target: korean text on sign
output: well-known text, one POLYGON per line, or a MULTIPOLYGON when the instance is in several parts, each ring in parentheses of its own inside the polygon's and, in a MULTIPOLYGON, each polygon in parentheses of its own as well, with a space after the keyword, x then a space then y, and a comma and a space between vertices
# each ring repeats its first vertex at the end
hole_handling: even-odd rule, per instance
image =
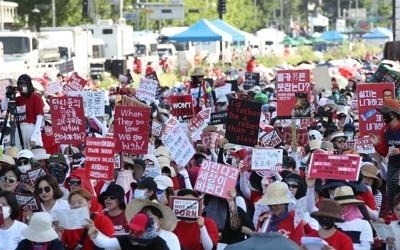
POLYGON ((207 160, 203 161, 195 184, 194 189, 198 191, 217 196, 223 198, 229 198, 228 192, 234 189, 236 184, 237 179, 239 174, 239 170, 231 166, 217 163, 210 161, 207 160))
POLYGON ((283 150, 281 149, 272 149, 274 148, 266 149, 259 149, 253 148, 252 153, 252 160, 251 169, 254 170, 263 170, 280 171, 282 166, 283 154, 283 150))
POLYGON ((102 138, 88 137, 86 141, 85 156, 85 164, 86 176, 90 176, 90 179, 105 180, 113 180, 114 175, 115 159, 115 148, 116 144, 114 138, 108 138, 110 137, 102 138))

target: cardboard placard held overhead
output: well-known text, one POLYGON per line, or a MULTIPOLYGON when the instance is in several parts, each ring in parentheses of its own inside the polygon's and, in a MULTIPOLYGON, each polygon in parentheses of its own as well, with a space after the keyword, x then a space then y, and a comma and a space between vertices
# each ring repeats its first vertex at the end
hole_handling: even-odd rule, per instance
POLYGON ((74 72, 68 79, 68 80, 67 84, 63 86, 63 91, 64 95, 71 96, 77 96, 83 89, 87 83, 87 80, 84 79, 80 76, 79 76, 77 72, 74 72))
POLYGON ((200 198, 183 197, 179 196, 170 196, 169 203, 171 208, 178 219, 197 219, 200 215, 201 217, 202 205, 202 199, 200 198))
POLYGON ((143 101, 149 104, 153 103, 155 101, 156 97, 157 88, 159 83, 157 81, 152 79, 142 78, 140 81, 139 87, 137 90, 136 95, 138 99, 143 101))
POLYGON ((261 109, 261 103, 249 101, 238 99, 231 99, 230 101, 225 136, 227 140, 231 143, 235 144, 248 146, 252 147, 258 144, 258 139, 259 125, 261 109))
POLYGON ((85 90, 81 92, 81 96, 83 97, 84 107, 85 116, 89 117, 93 116, 98 117, 102 117, 105 113, 105 95, 104 91, 85 90))

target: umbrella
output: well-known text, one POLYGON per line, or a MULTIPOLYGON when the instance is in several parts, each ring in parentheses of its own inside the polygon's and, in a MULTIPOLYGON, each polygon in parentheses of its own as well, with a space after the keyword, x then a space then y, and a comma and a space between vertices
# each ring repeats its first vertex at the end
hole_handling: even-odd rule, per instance
POLYGON ((300 44, 298 41, 289 36, 286 36, 283 41, 282 44, 283 44, 287 46, 296 46, 300 44))
POLYGON ((327 41, 334 42, 342 42, 340 41, 344 40, 344 36, 339 32, 334 30, 329 30, 331 31, 326 31, 322 33, 322 38, 327 41))
POLYGON ((312 41, 311 41, 305 37, 301 36, 299 36, 298 38, 297 36, 297 40, 300 44, 304 45, 308 45, 312 44, 312 41))
POLYGON ((348 79, 347 79, 340 74, 330 74, 330 76, 335 78, 337 83, 338 83, 340 89, 344 89, 348 84, 348 79))
POLYGON ((278 233, 256 233, 249 238, 241 242, 229 245, 224 250, 298 250, 299 246, 297 244, 278 233))

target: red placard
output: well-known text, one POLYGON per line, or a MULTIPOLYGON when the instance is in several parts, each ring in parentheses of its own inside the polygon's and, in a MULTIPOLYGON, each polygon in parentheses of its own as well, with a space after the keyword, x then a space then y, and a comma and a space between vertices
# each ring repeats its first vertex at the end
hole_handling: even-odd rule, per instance
POLYGON ((334 179, 352 181, 357 181, 359 176, 361 159, 360 156, 354 155, 341 155, 318 153, 313 153, 311 157, 311 162, 309 170, 309 177, 314 178, 330 179, 334 179))
POLYGON ((363 136, 371 134, 380 134, 380 131, 384 125, 382 114, 375 109, 383 106, 384 93, 394 95, 394 83, 366 83, 364 84, 357 84, 357 88, 359 120, 359 128, 360 136, 363 136))
POLYGON ((206 126, 208 121, 210 120, 211 112, 211 108, 208 108, 204 109, 198 113, 193 117, 189 120, 189 124, 188 128, 189 132, 193 132, 206 126))
MULTIPOLYGON (((308 145, 309 139, 308 132, 307 128, 297 128, 296 131, 296 141, 298 146, 302 146, 303 148, 307 143, 308 145)), ((286 145, 290 145, 292 141, 292 128, 290 127, 283 127, 282 129, 283 133, 282 138, 283 136, 283 141, 284 141, 286 145)))
POLYGON ((310 70, 281 70, 277 72, 276 81, 277 105, 277 116, 280 118, 285 118, 298 117, 296 118, 311 117, 310 92, 310 70))
POLYGON ((85 155, 85 164, 86 176, 91 179, 104 180, 114 180, 115 156, 115 149, 116 145, 115 140, 116 139, 107 137, 103 138, 88 137, 86 140, 85 155))
POLYGON ((150 108, 143 107, 121 106, 115 106, 114 132, 114 136, 117 140, 117 145, 121 146, 119 149, 123 152, 135 154, 146 154, 148 151, 148 144, 150 129, 150 108))
POLYGON ((85 139, 86 133, 86 122, 84 116, 83 100, 82 97, 74 97, 64 96, 62 97, 52 97, 50 100, 50 105, 52 125, 55 142, 58 144, 62 144, 79 145, 83 143, 85 139))
POLYGON ((180 121, 186 120, 190 119, 193 115, 193 111, 194 111, 193 107, 192 96, 190 95, 182 95, 180 96, 170 96, 168 99, 171 106, 171 114, 176 117, 180 121))
POLYGON ((235 189, 236 184, 239 173, 239 169, 228 165, 221 164, 207 160, 203 160, 194 188, 196 190, 205 193, 217 196, 223 198, 228 198, 228 192, 235 189))
POLYGON ((78 73, 74 72, 69 78, 67 84, 63 86, 63 92, 65 95, 69 95, 71 91, 72 92, 81 91, 85 86, 87 82, 87 81, 78 75, 78 73))

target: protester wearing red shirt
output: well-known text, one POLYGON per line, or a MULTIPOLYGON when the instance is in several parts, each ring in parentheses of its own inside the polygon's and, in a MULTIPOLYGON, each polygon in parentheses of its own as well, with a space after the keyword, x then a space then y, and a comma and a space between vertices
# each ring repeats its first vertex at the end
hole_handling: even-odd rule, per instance
POLYGON ((152 62, 148 62, 146 66, 145 73, 146 76, 149 75, 153 74, 155 71, 153 67, 152 66, 152 62))
POLYGON ((133 72, 137 74, 142 74, 142 64, 141 60, 137 57, 135 57, 134 60, 133 65, 134 63, 133 67, 134 65, 133 69, 133 72))
POLYGON ((327 242, 330 248, 344 250, 353 250, 353 244, 351 238, 344 233, 339 230, 335 227, 335 222, 343 222, 343 219, 341 217, 341 207, 336 201, 327 199, 321 199, 319 203, 319 211, 314 212, 310 215, 314 218, 319 222, 320 228, 318 231, 314 231, 306 236, 316 237, 320 238, 327 242))
MULTIPOLYGON (((183 219, 179 220, 174 232, 177 236, 181 244, 182 249, 199 250, 208 250, 215 249, 217 245, 219 238, 218 229, 216 223, 212 219, 205 217, 200 216, 197 220, 183 219)), ((177 192, 177 196, 183 196, 187 197, 198 198, 198 194, 192 190, 188 189, 183 189, 177 192)))
MULTIPOLYGON (((88 235, 86 227, 81 229, 67 230, 65 229, 62 234, 62 240, 65 246, 65 249, 70 250, 78 249, 77 246, 80 245, 82 246, 81 250, 94 250, 94 244, 88 235)), ((75 209, 85 207, 90 208, 91 195, 88 190, 82 189, 75 189, 69 194, 68 201, 70 205, 71 209, 75 209)), ((97 229, 105 235, 111 237, 115 232, 113 225, 110 219, 104 215, 100 213, 91 213, 89 224, 94 224, 97 229)))
POLYGON ((247 63, 246 68, 246 72, 253 72, 256 66, 256 60, 254 56, 253 55, 247 63))

